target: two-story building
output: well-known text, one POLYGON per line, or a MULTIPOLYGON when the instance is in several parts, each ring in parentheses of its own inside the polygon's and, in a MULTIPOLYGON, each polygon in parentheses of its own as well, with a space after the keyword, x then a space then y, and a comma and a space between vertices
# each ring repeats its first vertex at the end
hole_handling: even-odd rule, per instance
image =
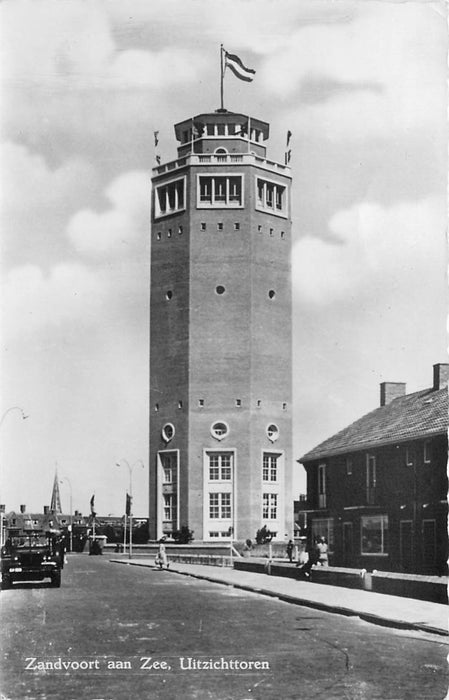
POLYGON ((436 364, 434 368, 434 382, 431 388, 406 394, 406 384, 385 382, 380 385, 380 406, 317 446, 298 460, 307 472, 307 500, 299 503, 307 523, 310 541, 321 535, 327 537, 330 553, 330 563, 337 566, 441 575, 446 573, 448 552, 447 537, 447 498, 448 392, 449 364, 436 364))

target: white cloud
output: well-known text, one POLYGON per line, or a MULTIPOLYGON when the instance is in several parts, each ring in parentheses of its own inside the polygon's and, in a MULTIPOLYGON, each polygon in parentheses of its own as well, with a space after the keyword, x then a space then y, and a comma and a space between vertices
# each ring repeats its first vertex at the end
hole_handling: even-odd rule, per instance
POLYGON ((21 83, 33 89, 37 86, 55 89, 79 89, 94 88, 98 90, 106 90, 144 86, 151 87, 161 87, 194 81, 201 63, 195 51, 186 51, 175 46, 159 51, 128 49, 118 53, 106 7, 100 2, 80 2, 76 0, 65 0, 63 4, 52 0, 17 0, 16 2, 3 4, 1 16, 3 25, 3 55, 2 78, 10 87, 21 83))
POLYGON ((296 94, 307 80, 311 80, 325 87, 327 83, 334 88, 311 103, 299 96, 298 120, 318 130, 325 136, 331 134, 338 139, 343 134, 369 135, 437 124, 444 112, 446 100, 446 64, 447 30, 444 12, 435 12, 436 7, 426 3, 372 3, 357 7, 358 14, 352 21, 331 26, 309 26, 294 30, 282 49, 268 57, 260 75, 266 87, 283 99, 296 94))
POLYGON ((293 249, 293 278, 296 297, 303 302, 314 302, 320 304, 333 304, 347 298, 383 296, 390 293, 401 296, 411 294, 424 279, 427 286, 442 290, 445 278, 445 229, 446 223, 444 203, 435 197, 416 202, 407 202, 388 207, 368 202, 362 202, 348 209, 335 212, 329 223, 329 229, 336 236, 333 242, 308 237, 300 240, 293 249))
POLYGON ((93 187, 95 179, 95 169, 82 158, 73 158, 66 161, 58 167, 52 169, 43 156, 37 153, 32 153, 26 146, 12 142, 4 142, 0 147, 0 157, 2 177, 1 186, 2 210, 9 215, 11 211, 16 210, 23 211, 25 201, 28 212, 38 209, 52 209, 59 204, 63 203, 67 208, 67 202, 71 200, 74 192, 85 191, 93 187))
POLYGON ((139 235, 143 233, 149 217, 149 202, 150 182, 148 174, 139 170, 121 175, 113 181, 104 194, 113 206, 109 209, 100 213, 87 209, 77 212, 68 223, 67 232, 72 243, 78 252, 97 255, 105 252, 123 255, 129 255, 133 254, 139 235))
POLYGON ((65 263, 55 266, 46 276, 38 266, 26 265, 12 269, 3 281, 2 300, 2 335, 4 341, 21 334, 30 337, 41 329, 55 327, 66 321, 76 322, 82 321, 83 325, 95 324, 98 320, 97 316, 100 311, 108 292, 107 280, 97 272, 88 270, 82 265, 65 263))

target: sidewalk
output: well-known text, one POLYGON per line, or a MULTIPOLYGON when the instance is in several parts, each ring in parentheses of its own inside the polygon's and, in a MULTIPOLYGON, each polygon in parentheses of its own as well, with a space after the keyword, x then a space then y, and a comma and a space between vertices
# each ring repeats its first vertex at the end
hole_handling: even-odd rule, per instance
MULTIPOLYGON (((169 571, 175 573, 194 577, 277 598, 283 601, 306 606, 324 611, 358 617, 369 622, 402 629, 413 629, 448 636, 448 620, 449 608, 441 604, 360 590, 320 584, 263 574, 235 570, 229 567, 209 566, 171 562, 169 571)), ((134 559, 116 558, 109 561, 116 563, 154 568, 154 559, 134 559)))

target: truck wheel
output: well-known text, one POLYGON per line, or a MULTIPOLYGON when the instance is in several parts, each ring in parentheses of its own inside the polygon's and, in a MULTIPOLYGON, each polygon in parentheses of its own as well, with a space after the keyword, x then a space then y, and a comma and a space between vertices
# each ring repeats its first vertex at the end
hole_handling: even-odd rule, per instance
POLYGON ((61 585, 61 573, 62 572, 58 571, 51 575, 51 585, 54 587, 60 587, 61 585))
POLYGON ((11 576, 8 574, 3 574, 2 579, 2 590, 6 590, 11 588, 12 587, 12 583, 11 576))

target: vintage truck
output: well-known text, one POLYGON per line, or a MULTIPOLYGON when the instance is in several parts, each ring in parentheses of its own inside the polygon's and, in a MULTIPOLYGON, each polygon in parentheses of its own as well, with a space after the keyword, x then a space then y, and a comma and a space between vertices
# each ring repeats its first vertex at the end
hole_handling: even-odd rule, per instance
POLYGON ((6 532, 6 541, 1 550, 1 567, 2 589, 10 589, 15 581, 41 581, 49 577, 52 586, 61 587, 61 571, 64 565, 64 548, 59 532, 45 531, 24 531, 10 528, 6 532))

